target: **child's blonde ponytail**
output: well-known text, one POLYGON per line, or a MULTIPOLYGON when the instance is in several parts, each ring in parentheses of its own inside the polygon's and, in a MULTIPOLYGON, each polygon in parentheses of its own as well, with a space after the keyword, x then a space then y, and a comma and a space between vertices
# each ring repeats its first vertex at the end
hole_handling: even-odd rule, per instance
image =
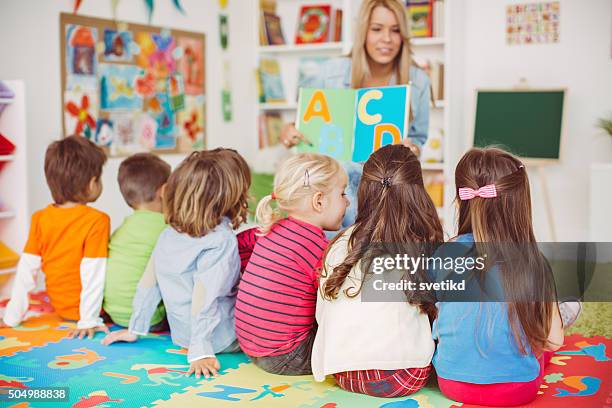
POLYGON ((327 192, 332 188, 337 177, 346 177, 345 171, 335 159, 321 154, 313 153, 300 153, 289 158, 282 163, 274 178, 274 191, 260 200, 256 210, 256 218, 261 235, 265 235, 272 229, 273 225, 284 217, 285 213, 295 209, 302 199, 319 191, 327 192), (272 201, 276 201, 276 206, 272 207, 272 201))
POLYGON ((272 205, 273 198, 271 194, 261 199, 256 209, 256 219, 260 227, 260 233, 264 235, 267 234, 273 225, 282 218, 282 213, 278 206, 275 209, 272 205))

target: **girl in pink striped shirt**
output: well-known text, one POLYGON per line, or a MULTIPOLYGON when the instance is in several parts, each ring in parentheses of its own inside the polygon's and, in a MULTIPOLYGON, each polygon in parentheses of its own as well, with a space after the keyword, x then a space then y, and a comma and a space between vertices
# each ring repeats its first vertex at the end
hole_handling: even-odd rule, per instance
POLYGON ((348 202, 344 195, 348 177, 337 161, 330 157, 311 153, 303 153, 294 156, 285 161, 275 176, 273 192, 261 200, 257 208, 257 218, 260 225, 260 234, 239 286, 235 312, 237 337, 242 349, 256 365, 268 372, 285 375, 303 375, 311 373, 310 357, 316 332, 315 312, 318 275, 323 254, 328 243, 323 230, 335 231, 340 228, 348 202))

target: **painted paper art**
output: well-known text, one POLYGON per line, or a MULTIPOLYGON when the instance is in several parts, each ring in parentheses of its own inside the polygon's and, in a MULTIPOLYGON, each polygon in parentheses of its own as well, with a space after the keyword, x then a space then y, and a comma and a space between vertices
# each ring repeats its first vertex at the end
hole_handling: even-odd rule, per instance
POLYGON ((135 89, 136 80, 141 73, 141 69, 135 66, 126 65, 104 64, 100 64, 100 88, 101 110, 137 110, 142 109, 143 100, 141 95, 135 89))
POLYGON ((183 80, 182 75, 176 74, 168 78, 167 90, 168 90, 170 101, 170 105, 173 111, 178 111, 184 109, 185 105, 185 93, 183 80))
POLYGON ((559 42, 560 28, 560 2, 555 2, 537 3, 508 5, 506 9, 506 36, 508 45, 534 44, 555 43, 559 42))
POLYGON ((204 93, 204 58, 203 53, 204 45, 201 40, 183 37, 178 39, 178 45, 181 47, 183 55, 179 63, 180 65, 179 69, 184 79, 185 90, 188 95, 196 95, 204 93))
POLYGON ((107 61, 111 61, 128 62, 132 61, 132 41, 133 43, 132 33, 127 31, 120 31, 109 29, 104 29, 104 59, 107 61))
POLYGON ((88 138, 108 150, 110 155, 126 155, 142 151, 187 152, 205 145, 205 34, 62 13, 60 17, 62 100, 62 121, 65 135, 78 134, 88 138))
POLYGON ((205 105, 205 98, 203 94, 198 96, 186 96, 186 108, 178 114, 178 123, 180 134, 179 146, 182 150, 184 148, 199 149, 206 147, 203 142, 205 139, 205 121, 204 115, 205 105))
POLYGON ((68 74, 81 75, 96 75, 96 53, 97 31, 95 28, 86 27, 78 25, 66 25, 65 47, 66 59, 66 69, 68 74))
POLYGON ((69 90, 64 93, 64 121, 66 128, 66 132, 71 135, 83 135, 91 139, 95 136, 96 128, 96 119, 98 112, 98 105, 97 94, 93 92, 69 90))

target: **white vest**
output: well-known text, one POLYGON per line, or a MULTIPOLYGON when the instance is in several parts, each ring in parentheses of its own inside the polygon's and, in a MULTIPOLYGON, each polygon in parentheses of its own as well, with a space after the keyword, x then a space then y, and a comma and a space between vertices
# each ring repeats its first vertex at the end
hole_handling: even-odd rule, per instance
MULTIPOLYGON (((324 300, 320 289, 317 297, 316 316, 318 327, 312 353, 312 369, 315 380, 324 381, 326 375, 342 372, 373 369, 390 370, 427 367, 430 363, 435 349, 430 325, 427 315, 420 312, 419 308, 406 302, 361 302, 361 294, 351 298, 345 296, 344 290, 351 287, 360 288, 361 274, 358 263, 353 268, 345 280, 337 298, 331 301, 324 300)), ((334 244, 324 261, 328 274, 347 257, 348 240, 353 228, 349 228, 334 244)), ((320 287, 325 283, 325 278, 321 278, 320 287)))

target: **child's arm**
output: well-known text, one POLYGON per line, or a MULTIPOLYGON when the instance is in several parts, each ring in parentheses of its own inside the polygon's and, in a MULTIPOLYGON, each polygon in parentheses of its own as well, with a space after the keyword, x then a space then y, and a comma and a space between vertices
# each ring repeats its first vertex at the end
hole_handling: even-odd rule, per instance
POLYGON ((194 276, 194 286, 192 297, 191 339, 188 354, 188 360, 191 365, 189 374, 193 372, 199 377, 200 372, 206 376, 210 373, 214 375, 219 367, 212 344, 213 333, 222 320, 221 312, 218 299, 234 295, 234 288, 240 272, 240 260, 236 246, 236 241, 230 240, 223 240, 215 247, 207 250, 200 256, 197 262, 197 270, 194 276))
POLYGON ((125 330, 114 331, 104 338, 101 344, 108 345, 118 341, 132 342, 136 341, 139 335, 144 335, 148 334, 152 317, 156 310, 162 298, 156 278, 153 257, 152 255, 139 282, 132 304, 132 313, 129 325, 129 329, 125 330))
POLYGON ((33 214, 31 221, 28 239, 21 257, 18 264, 14 283, 11 294, 11 298, 7 305, 3 320, 7 326, 15 327, 21 323, 29 307, 29 292, 35 289, 37 272, 40 271, 42 262, 41 253, 39 222, 39 212, 33 214))
POLYGON ((86 333, 91 338, 96 327, 108 333, 108 331, 101 318, 100 314, 103 298, 109 235, 110 231, 110 220, 108 216, 104 214, 93 224, 84 244, 84 250, 80 265, 81 290, 80 297, 79 312, 80 318, 77 324, 77 329, 72 333, 72 337, 78 335, 81 339, 86 333))
POLYGON ((559 312, 558 305, 556 302, 552 304, 552 316, 551 327, 548 338, 548 343, 544 350, 548 351, 556 351, 563 345, 564 341, 564 333, 563 324, 559 312))
POLYGON ((24 252, 19 261, 10 299, 5 310, 4 323, 8 326, 14 327, 20 324, 24 317, 28 309, 29 303, 29 292, 35 289, 36 283, 36 276, 41 267, 41 256, 30 254, 24 252))

